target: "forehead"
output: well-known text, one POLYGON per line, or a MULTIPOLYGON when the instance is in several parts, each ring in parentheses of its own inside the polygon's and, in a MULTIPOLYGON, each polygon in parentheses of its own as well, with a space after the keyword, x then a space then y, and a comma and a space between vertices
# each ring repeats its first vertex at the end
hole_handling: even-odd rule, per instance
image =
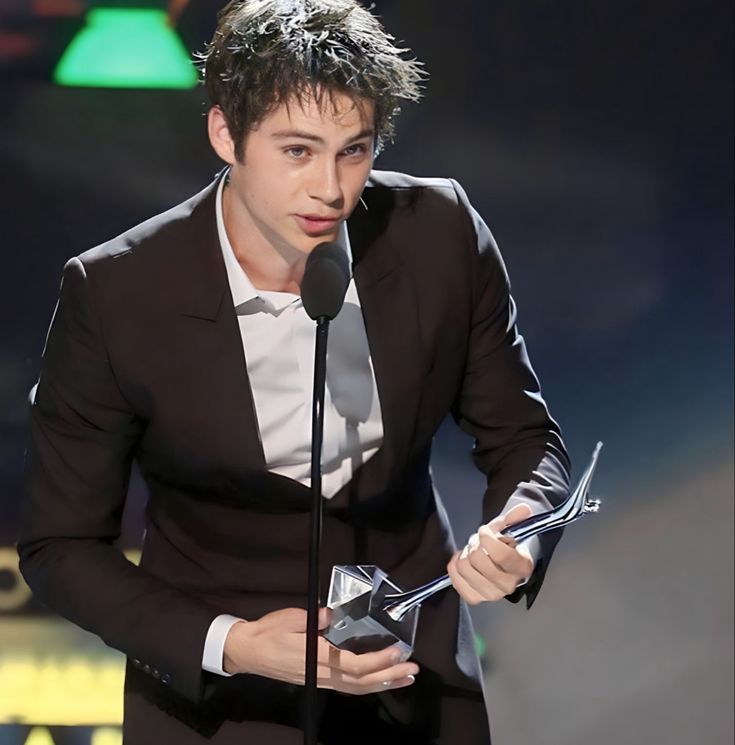
POLYGON ((375 104, 366 98, 355 98, 340 92, 324 91, 317 97, 311 94, 299 96, 294 95, 285 102, 279 104, 254 128, 267 135, 289 129, 308 131, 326 138, 331 135, 341 138, 368 130, 373 131, 375 122, 375 104))

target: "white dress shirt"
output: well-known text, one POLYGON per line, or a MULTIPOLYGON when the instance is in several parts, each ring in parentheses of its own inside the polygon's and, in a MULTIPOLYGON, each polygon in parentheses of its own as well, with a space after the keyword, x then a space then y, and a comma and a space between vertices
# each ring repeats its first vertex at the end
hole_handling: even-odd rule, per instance
MULTIPOLYGON (((238 320, 266 464, 269 470, 310 486, 311 440, 311 420, 313 388, 315 324, 306 313, 299 295, 286 292, 265 291, 255 288, 236 258, 224 224, 222 198, 226 178, 222 178, 216 194, 216 222, 232 298, 238 320)), ((331 498, 350 480, 354 471, 377 452, 383 440, 383 426, 378 394, 365 327, 355 282, 350 280, 343 308, 330 325, 327 355, 327 375, 324 409, 324 432, 322 462, 322 490, 324 498, 331 498)), ((229 629, 241 619, 230 615, 220 615, 211 623, 205 642, 202 666, 207 671, 227 676, 223 668, 223 649, 229 629)), ((346 223, 342 223, 338 242, 352 260, 346 223)), ((511 497, 508 507, 521 500, 511 497)))
MULTIPOLYGON (((292 293, 256 290, 237 260, 227 236, 222 218, 221 203, 218 198, 217 207, 218 226, 231 293, 239 324, 266 465, 269 470, 310 486, 312 405, 314 368, 315 323, 306 313, 300 296, 292 293)), ((334 496, 351 478, 353 471, 376 453, 382 442, 383 430, 380 406, 364 323, 354 279, 350 280, 342 310, 330 324, 328 341, 322 461, 322 493, 327 498, 334 496)), ((347 229, 343 222, 339 242, 351 260, 347 229)))
MULTIPOLYGON (((238 320, 266 465, 269 470, 310 486, 311 448, 311 422, 313 389, 315 324, 306 313, 299 295, 287 292, 265 291, 255 288, 236 258, 224 224, 222 198, 225 182, 222 178, 216 196, 217 228, 233 303, 238 320)), ((351 278, 342 309, 330 325, 327 355, 327 374, 324 408, 324 432, 322 456, 322 494, 330 499, 351 479, 353 472, 375 454, 382 443, 383 429, 379 398, 356 284, 351 278)), ((223 675, 222 658, 225 639, 232 625, 242 619, 223 614, 213 621, 207 635, 203 657, 203 669, 223 675)), ((338 240, 352 262, 347 228, 343 222, 338 240)))

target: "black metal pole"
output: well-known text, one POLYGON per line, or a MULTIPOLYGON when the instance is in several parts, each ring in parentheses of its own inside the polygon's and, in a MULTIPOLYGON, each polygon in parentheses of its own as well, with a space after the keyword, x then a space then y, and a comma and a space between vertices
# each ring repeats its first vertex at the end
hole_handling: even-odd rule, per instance
POLYGON ((317 745, 317 738, 319 721, 318 710, 317 669, 318 635, 318 617, 320 593, 319 580, 319 568, 322 518, 321 458, 323 437, 325 384, 326 378, 326 360, 329 320, 324 316, 317 319, 315 353, 312 425, 311 478, 312 506, 311 510, 308 581, 305 681, 305 712, 304 745, 317 745))

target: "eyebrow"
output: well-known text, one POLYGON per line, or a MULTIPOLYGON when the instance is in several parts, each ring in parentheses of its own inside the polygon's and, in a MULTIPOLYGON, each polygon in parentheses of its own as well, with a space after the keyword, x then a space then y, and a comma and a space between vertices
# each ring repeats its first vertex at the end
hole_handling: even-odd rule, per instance
MULTIPOLYGON (((321 144, 326 144, 325 140, 319 136, 305 131, 294 129, 282 130, 275 132, 270 136, 274 139, 288 139, 292 138, 299 139, 303 139, 321 144)), ((374 136, 374 130, 371 128, 367 128, 345 142, 346 145, 361 139, 374 136)))

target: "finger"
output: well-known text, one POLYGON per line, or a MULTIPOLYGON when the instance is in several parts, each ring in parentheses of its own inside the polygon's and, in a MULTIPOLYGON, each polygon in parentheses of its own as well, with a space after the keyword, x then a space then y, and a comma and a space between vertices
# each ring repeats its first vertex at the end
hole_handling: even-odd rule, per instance
POLYGON ((396 680, 386 680, 379 683, 374 683, 368 686, 360 683, 343 682, 336 682, 330 678, 319 679, 317 685, 318 687, 337 691, 354 695, 364 695, 384 692, 410 686, 414 683, 416 678, 412 674, 396 680))
POLYGON ((348 675, 345 681, 346 684, 365 692, 384 690, 398 684, 402 687, 408 677, 414 679, 419 672, 419 666, 415 663, 409 662, 397 665, 388 669, 365 675, 353 680, 348 675))
POLYGON ((502 543, 511 547, 516 547, 519 543, 509 535, 505 534, 498 534, 497 539, 502 543))
MULTIPOLYGON (((387 681, 389 686, 410 676, 415 676, 420 669, 415 662, 393 662, 401 656, 401 651, 396 646, 374 653, 355 654, 344 650, 340 650, 322 639, 323 643, 319 651, 319 678, 322 686, 348 692, 362 693, 384 689, 383 683, 387 681), (390 661, 386 665, 385 660, 390 661)), ((404 681, 401 685, 411 684, 404 681)))
POLYGON ((532 515, 533 511, 529 505, 525 503, 521 503, 516 505, 508 511, 499 515, 488 523, 492 530, 499 533, 505 528, 526 519, 532 515))
POLYGON ((356 654, 345 650, 341 650, 330 644, 324 639, 320 637, 319 656, 319 661, 332 668, 337 669, 355 678, 379 671, 385 670, 392 667, 401 661, 403 655, 400 647, 395 645, 379 651, 356 654))
MULTIPOLYGON (((471 536, 467 545, 459 556, 460 566, 464 566, 467 561, 479 571, 479 573, 502 589, 513 586, 513 590, 524 572, 530 573, 532 566, 527 568, 525 559, 515 556, 512 552, 512 548, 508 549, 503 537, 493 533, 489 526, 485 525, 480 528, 478 532, 471 536), (484 546, 479 534, 482 533, 488 548, 484 546), (487 562, 483 557, 491 554, 491 562, 487 562), (513 571, 507 572, 506 563, 513 571)), ((459 573, 467 580, 470 585, 484 596, 486 588, 482 582, 474 580, 474 575, 465 570, 459 573)))
POLYGON ((525 580, 533 573, 535 561, 526 548, 522 546, 512 547, 513 555, 502 560, 502 565, 481 546, 479 550, 469 556, 470 563, 484 576, 503 587, 512 586, 512 592, 521 580, 525 580), (507 579, 508 585, 504 584, 507 579))
POLYGON ((458 555, 459 560, 464 559, 468 556, 470 551, 474 550, 479 544, 479 537, 477 533, 475 533, 470 536, 466 545, 458 555))
POLYGON ((515 524, 530 517, 533 513, 532 507, 525 503, 521 503, 514 506, 512 509, 505 513, 505 522, 506 526, 514 525, 515 524))
POLYGON ((478 592, 487 600, 493 600, 498 599, 498 590, 505 596, 515 591, 520 578, 506 572, 495 564, 481 546, 475 551, 470 552, 467 559, 458 563, 457 569, 460 575, 478 592))
POLYGON ((331 609, 325 607, 319 608, 318 625, 318 629, 322 630, 328 627, 331 621, 332 613, 331 609))
POLYGON ((481 527, 478 531, 479 541, 479 545, 501 571, 511 574, 514 576, 520 576, 523 572, 527 570, 527 557, 517 551, 515 546, 507 544, 494 533, 489 525, 481 527))
POLYGON ((486 599, 472 587, 467 582, 457 571, 457 563, 458 559, 454 557, 447 567, 448 573, 455 589, 464 600, 471 605, 477 605, 486 599))
POLYGON ((318 684, 322 687, 358 694, 376 692, 394 687, 403 687, 412 683, 419 671, 419 666, 412 662, 404 662, 386 669, 363 675, 354 675, 338 668, 332 668, 324 666, 319 666, 318 684))
POLYGON ((394 689, 407 687, 413 684, 416 679, 414 675, 410 675, 405 678, 395 681, 391 684, 384 682, 383 685, 384 688, 388 687, 394 689))
POLYGON ((514 590, 517 582, 515 578, 507 575, 494 564, 480 547, 469 555, 467 559, 458 561, 456 569, 458 573, 467 583, 473 589, 482 596, 483 600, 496 600, 508 594, 514 590))

